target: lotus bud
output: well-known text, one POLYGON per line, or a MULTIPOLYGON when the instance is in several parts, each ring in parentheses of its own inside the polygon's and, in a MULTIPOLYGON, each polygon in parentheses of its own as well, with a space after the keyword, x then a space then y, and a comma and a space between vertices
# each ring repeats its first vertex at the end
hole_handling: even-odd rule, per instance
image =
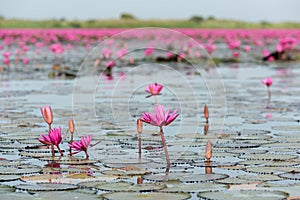
POLYGON ((142 177, 138 176, 140 177, 137 177, 137 184, 143 184, 143 181, 142 177))
POLYGON ((53 120, 53 115, 52 110, 50 106, 45 106, 41 108, 41 112, 45 122, 50 126, 52 124, 53 120))
POLYGON ((209 139, 206 145, 206 151, 205 156, 208 162, 209 162, 212 156, 212 145, 210 140, 209 139))
POLYGON ((208 122, 209 114, 208 106, 206 104, 204 107, 204 117, 206 118, 206 122, 208 122))
POLYGON ((74 128, 75 130, 74 125, 75 127, 73 119, 69 119, 68 123, 69 129, 70 132, 73 133, 74 133, 74 128))
POLYGON ((137 122, 137 131, 140 135, 142 132, 143 128, 142 119, 138 119, 137 122))

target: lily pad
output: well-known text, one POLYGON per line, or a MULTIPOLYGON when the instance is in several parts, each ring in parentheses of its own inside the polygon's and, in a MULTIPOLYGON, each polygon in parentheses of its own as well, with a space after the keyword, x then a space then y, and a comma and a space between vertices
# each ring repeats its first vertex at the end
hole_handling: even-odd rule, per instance
POLYGON ((183 200, 191 198, 189 194, 181 193, 164 193, 160 192, 144 193, 126 192, 117 192, 115 193, 110 193, 102 195, 104 199, 111 200, 133 200, 131 199, 140 200, 155 200, 159 199, 170 200, 183 200))
POLYGON ((28 174, 37 173, 41 171, 41 168, 38 167, 28 166, 28 169, 25 164, 22 168, 17 168, 13 167, 7 168, 9 167, 5 168, 0 168, 0 175, 19 175, 28 174))
POLYGON ((278 200, 284 199, 288 197, 288 193, 283 192, 279 191, 273 191, 255 190, 228 190, 224 191, 212 192, 199 193, 198 196, 202 198, 216 200, 230 199, 231 200, 249 199, 262 200, 273 200, 280 199, 278 200))
POLYGON ((74 199, 75 200, 82 199, 86 199, 90 200, 95 199, 99 199, 99 196, 94 194, 78 192, 76 191, 67 191, 69 192, 61 191, 57 191, 55 192, 41 192, 37 194, 35 194, 35 196, 37 199, 50 200, 54 200, 52 199, 59 200, 63 200, 67 199, 70 200, 74 199))
POLYGON ((73 157, 54 157, 54 158, 51 156, 46 157, 38 158, 42 161, 54 161, 60 164, 64 164, 79 165, 93 164, 98 162, 97 160, 89 159, 84 159, 73 157))
POLYGON ((39 191, 54 191, 69 190, 73 190, 78 188, 79 187, 75 185, 65 184, 58 184, 44 183, 41 183, 37 184, 22 184, 14 186, 16 189, 28 191, 32 192, 39 191))
POLYGON ((256 155, 248 154, 244 154, 246 155, 241 155, 239 158, 251 160, 263 160, 267 161, 271 160, 276 161, 280 161, 289 160, 297 158, 297 155, 281 154, 254 154, 256 155))
POLYGON ((99 175, 94 176, 86 173, 79 173, 77 174, 42 174, 27 176, 23 176, 19 179, 24 182, 33 184, 38 183, 55 183, 74 184, 78 184, 82 182, 93 181, 93 182, 98 181, 105 181, 114 180, 118 178, 117 176, 113 176, 99 175))
POLYGON ((126 182, 122 182, 122 181, 120 182, 114 182, 110 183, 106 182, 100 183, 95 186, 96 189, 99 189, 104 191, 123 192, 150 192, 160 190, 167 187, 163 184, 151 183, 138 184, 134 184, 126 182))
POLYGON ((247 167, 245 171, 259 174, 273 174, 279 172, 287 172, 296 171, 296 170, 300 171, 300 168, 288 167, 268 167, 262 166, 259 166, 255 167, 247 167))
POLYGON ((0 175, 0 182, 11 181, 17 180, 21 177, 18 175, 0 175))
POLYGON ((235 185, 248 184, 255 182, 253 181, 240 179, 235 177, 230 177, 228 178, 219 180, 215 180, 214 182, 219 183, 231 185, 235 185))
POLYGON ((295 180, 300 180, 300 169, 298 172, 294 172, 294 171, 286 173, 281 174, 278 176, 286 179, 295 180))
POLYGON ((143 175, 151 173, 152 172, 144 170, 137 168, 129 169, 129 171, 127 167, 127 171, 126 169, 124 170, 106 170, 102 172, 102 173, 106 175, 123 176, 132 176, 143 175))
POLYGON ((245 175, 239 176, 236 178, 248 180, 251 181, 275 181, 282 180, 282 179, 275 175, 265 174, 262 174, 258 175, 245 175))
POLYGON ((198 183, 188 184, 178 183, 180 184, 167 185, 169 186, 161 191, 166 192, 176 192, 174 193, 181 192, 189 193, 202 192, 208 192, 224 190, 225 189, 229 187, 224 184, 220 184, 212 183, 206 182, 208 183, 198 183))

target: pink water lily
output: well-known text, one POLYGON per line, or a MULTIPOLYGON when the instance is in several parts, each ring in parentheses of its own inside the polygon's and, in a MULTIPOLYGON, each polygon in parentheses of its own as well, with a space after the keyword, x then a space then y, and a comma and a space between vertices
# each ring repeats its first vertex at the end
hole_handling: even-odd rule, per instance
POLYGON ((270 86, 272 85, 273 81, 274 80, 270 77, 267 77, 267 78, 261 81, 261 83, 265 84, 267 87, 268 95, 269 101, 271 99, 271 95, 270 86))
POLYGON ((150 93, 152 95, 158 95, 161 91, 163 89, 163 85, 156 83, 152 84, 149 84, 146 88, 146 92, 150 93))
POLYGON ((164 108, 164 106, 162 105, 156 105, 155 108, 155 114, 152 114, 148 112, 143 113, 141 118, 143 122, 156 126, 160 127, 169 125, 172 122, 176 119, 179 115, 175 109, 171 115, 169 108, 165 113, 164 108))
POLYGON ((267 78, 261 81, 261 83, 265 84, 268 88, 269 87, 272 85, 273 81, 273 79, 269 77, 267 77, 267 78))
POLYGON ((59 127, 50 130, 48 135, 42 134, 42 137, 37 139, 40 141, 40 142, 47 145, 51 145, 52 151, 52 156, 54 156, 54 146, 56 146, 59 151, 62 157, 64 155, 60 149, 59 145, 62 141, 61 130, 61 128, 59 127))
MULTIPOLYGON (((179 115, 175 109, 171 115, 169 108, 165 113, 164 106, 162 105, 156 105, 155 108, 155 114, 147 113, 149 112, 142 113, 142 117, 139 119, 138 120, 138 129, 139 135, 142 130, 139 126, 141 126, 140 120, 143 122, 156 126, 160 127, 160 133, 162 142, 164 149, 165 154, 167 163, 166 172, 167 175, 169 173, 170 165, 171 164, 170 161, 166 143, 162 126, 166 126, 173 122, 179 115)), ((139 157, 141 157, 140 151, 139 153, 139 157)), ((139 141, 139 147, 140 145, 140 139, 139 141)))
POLYGON ((76 151, 69 154, 71 155, 76 154, 80 152, 80 151, 84 151, 86 155, 86 158, 90 157, 89 156, 87 152, 89 146, 91 142, 93 135, 88 135, 83 137, 79 140, 81 141, 75 141, 68 145, 70 146, 72 150, 74 150, 76 151))

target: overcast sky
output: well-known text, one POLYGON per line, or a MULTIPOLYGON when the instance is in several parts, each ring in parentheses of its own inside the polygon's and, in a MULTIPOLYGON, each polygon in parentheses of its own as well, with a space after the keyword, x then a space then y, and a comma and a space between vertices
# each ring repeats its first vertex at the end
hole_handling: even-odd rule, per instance
POLYGON ((300 22, 300 0, 0 0, 0 15, 6 18, 42 19, 59 19, 64 18, 69 20, 76 19, 95 19, 118 18, 121 13, 130 13, 141 19, 187 19, 195 15, 206 17, 211 16, 218 18, 245 20, 254 22, 265 21, 275 22, 286 21, 291 21, 300 22))

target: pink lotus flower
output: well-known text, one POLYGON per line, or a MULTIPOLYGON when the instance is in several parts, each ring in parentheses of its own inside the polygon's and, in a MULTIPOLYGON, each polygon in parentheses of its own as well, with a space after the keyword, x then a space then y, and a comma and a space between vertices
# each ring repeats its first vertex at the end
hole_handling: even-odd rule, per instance
MULTIPOLYGON (((142 113, 142 116, 138 121, 139 124, 139 120, 146 123, 151 124, 151 125, 160 127, 160 133, 162 142, 164 149, 165 154, 167 163, 166 172, 167 175, 169 173, 170 165, 171 164, 170 161, 166 143, 163 130, 163 126, 166 126, 173 122, 179 115, 176 110, 171 114, 170 115, 170 110, 164 111, 164 106, 162 105, 156 105, 155 108, 155 114, 147 113, 149 112, 142 113)), ((142 130, 138 128, 138 132, 141 132, 142 130)), ((140 144, 140 138, 139 141, 139 149, 141 145, 140 144)), ((139 158, 141 156, 140 152, 139 154, 139 158)))
POLYGON ((170 58, 174 55, 173 54, 172 52, 167 52, 166 56, 168 57, 166 58, 170 58))
POLYGON ((48 135, 42 134, 42 137, 37 139, 42 143, 47 145, 51 145, 52 150, 52 154, 54 157, 54 150, 53 146, 56 146, 59 151, 62 157, 63 155, 63 154, 59 147, 60 142, 61 144, 62 139, 61 132, 61 128, 59 127, 50 130, 48 135))
POLYGON ((111 60, 113 61, 109 61, 107 65, 108 68, 111 68, 115 66, 115 61, 111 60))
POLYGON ((152 84, 149 84, 146 88, 146 92, 150 93, 152 95, 158 95, 163 88, 163 85, 156 83, 152 84))
POLYGON ((4 52, 3 55, 5 58, 9 58, 11 54, 10 52, 4 52))
POLYGON ((142 113, 142 121, 151 125, 160 127, 169 125, 172 122, 176 119, 179 115, 175 109, 171 115, 169 108, 165 113, 164 108, 164 106, 162 105, 156 105, 155 108, 155 114, 152 114, 148 112, 142 113))
POLYGON ((150 47, 146 48, 146 50, 144 51, 144 55, 147 56, 151 55, 153 52, 153 48, 151 47, 150 47))
POLYGON ((25 57, 26 58, 23 58, 22 62, 24 63, 22 64, 26 64, 25 65, 29 63, 29 59, 25 57))
POLYGON ((269 77, 265 79, 260 82, 264 84, 268 87, 270 87, 271 86, 273 82, 272 78, 269 77))
POLYGON ((51 125, 53 121, 53 117, 52 110, 50 106, 45 106, 41 108, 41 112, 45 122, 49 125, 49 129, 51 129, 51 125))
POLYGON ((240 55, 239 52, 235 52, 237 51, 233 52, 233 55, 232 53, 233 58, 239 58, 240 55))
POLYGON ((248 46, 244 46, 244 50, 245 52, 249 52, 251 48, 251 47, 247 45, 248 46))
POLYGON ((70 146, 72 150, 75 150, 75 152, 72 152, 70 155, 76 154, 80 152, 80 151, 84 151, 86 155, 86 158, 90 157, 89 156, 87 152, 89 146, 91 142, 93 135, 88 135, 83 137, 79 140, 81 141, 75 141, 68 145, 70 146))
POLYGON ((269 101, 271 99, 271 95, 270 86, 271 86, 273 82, 272 78, 269 77, 265 79, 260 82, 264 84, 267 86, 268 96, 269 101))
POLYGON ((10 62, 9 58, 5 57, 3 60, 3 64, 8 65, 10 64, 10 62))

